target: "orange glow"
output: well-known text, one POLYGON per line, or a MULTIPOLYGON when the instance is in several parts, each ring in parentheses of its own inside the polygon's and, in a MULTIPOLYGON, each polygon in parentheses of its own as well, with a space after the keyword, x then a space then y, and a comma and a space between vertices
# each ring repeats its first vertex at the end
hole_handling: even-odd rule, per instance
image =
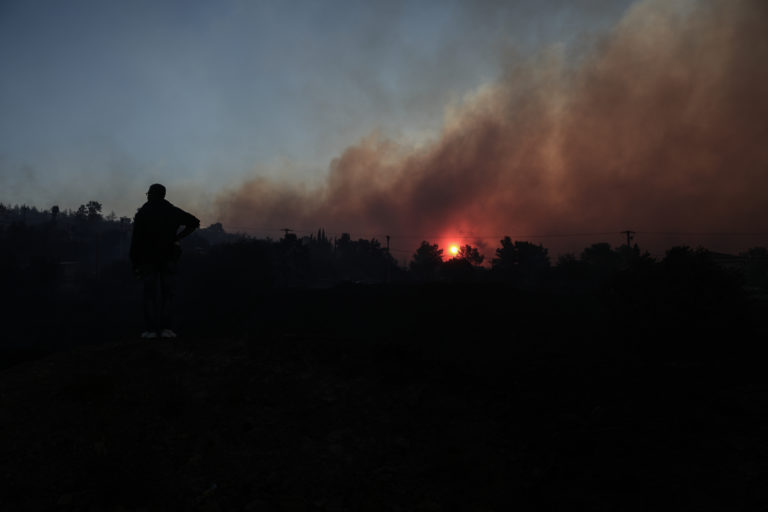
POLYGON ((458 245, 451 245, 449 249, 449 252, 454 256, 458 255, 459 251, 459 249, 458 245))

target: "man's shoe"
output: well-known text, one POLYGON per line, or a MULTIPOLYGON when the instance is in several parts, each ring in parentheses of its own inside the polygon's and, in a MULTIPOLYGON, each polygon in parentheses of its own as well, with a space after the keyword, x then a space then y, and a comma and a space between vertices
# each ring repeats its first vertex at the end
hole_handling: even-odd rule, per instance
POLYGON ((177 336, 175 332, 169 329, 163 329, 163 330, 160 335, 163 338, 176 338, 177 336))
POLYGON ((157 333, 153 331, 146 331, 141 334, 141 338, 146 339, 153 339, 157 338, 157 333))

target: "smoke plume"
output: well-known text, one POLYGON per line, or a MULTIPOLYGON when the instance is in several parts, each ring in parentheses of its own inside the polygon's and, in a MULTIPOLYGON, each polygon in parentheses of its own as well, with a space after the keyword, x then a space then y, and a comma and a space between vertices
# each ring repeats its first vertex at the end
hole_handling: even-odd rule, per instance
POLYGON ((636 230, 641 248, 657 249, 681 242, 729 251, 768 243, 765 238, 742 239, 734 233, 768 232, 768 3, 758 0, 720 0, 684 3, 653 0, 635 3, 616 26, 576 56, 556 47, 544 50, 532 60, 508 62, 501 79, 474 92, 460 104, 447 109, 442 133, 434 141, 415 147, 374 134, 347 148, 331 163, 325 184, 313 189, 257 178, 220 197, 217 204, 224 226, 269 226, 346 231, 362 237, 391 235, 404 250, 417 247, 419 237, 443 242, 461 235, 491 251, 505 233, 522 240, 525 235, 616 233, 608 237, 535 239, 554 250, 578 250, 588 243, 604 241, 620 244, 622 229, 636 230), (690 233, 725 233, 720 239, 690 233), (665 239, 660 233, 689 233, 665 239))

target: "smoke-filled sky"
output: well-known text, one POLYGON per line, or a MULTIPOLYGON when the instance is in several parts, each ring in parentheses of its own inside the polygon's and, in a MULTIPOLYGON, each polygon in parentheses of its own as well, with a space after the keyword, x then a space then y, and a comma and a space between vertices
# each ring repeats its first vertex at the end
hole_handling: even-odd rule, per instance
POLYGON ((731 251, 768 243, 768 1, 752 0, 433 1, 429 2, 127 1, 72 0, 67 2, 7 0, 0 2, 0 202, 71 208, 94 198, 121 215, 132 215, 150 182, 165 183, 171 201, 197 214, 206 222, 222 221, 226 228, 279 237, 278 228, 351 232, 353 238, 392 235, 393 245, 410 251, 422 240, 471 243, 492 250, 502 234, 542 243, 556 250, 576 250, 591 242, 621 243, 620 230, 633 229, 641 246, 656 249, 679 242, 731 251))

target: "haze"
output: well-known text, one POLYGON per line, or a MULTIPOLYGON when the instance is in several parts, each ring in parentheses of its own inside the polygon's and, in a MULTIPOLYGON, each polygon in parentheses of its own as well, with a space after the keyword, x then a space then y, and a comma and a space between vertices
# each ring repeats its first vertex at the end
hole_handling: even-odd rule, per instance
POLYGON ((94 198, 119 214, 133 215, 149 182, 164 182, 172 201, 197 212, 204 222, 223 221, 225 228, 278 237, 280 228, 352 232, 353 237, 393 236, 393 241, 410 250, 421 239, 457 239, 492 248, 500 235, 591 234, 581 238, 535 239, 563 251, 596 241, 594 233, 617 233, 608 241, 621 243, 620 230, 635 229, 646 248, 681 242, 731 251, 765 243, 768 221, 764 197, 768 172, 767 118, 768 5, 758 0, 527 2, 330 3, 224 2, 4 2, 0 8, 0 181, 2 202, 71 208, 94 198))

